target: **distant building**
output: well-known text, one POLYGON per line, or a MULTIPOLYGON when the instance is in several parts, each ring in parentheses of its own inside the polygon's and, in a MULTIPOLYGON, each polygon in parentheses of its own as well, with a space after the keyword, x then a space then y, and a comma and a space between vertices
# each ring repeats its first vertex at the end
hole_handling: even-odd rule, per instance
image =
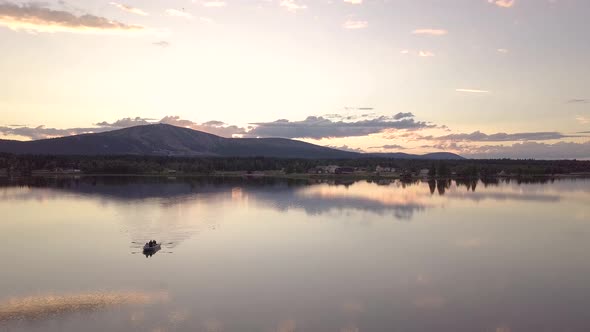
POLYGON ((314 167, 308 170, 309 175, 310 174, 323 174, 323 169, 319 167, 314 167))
POLYGON ((352 167, 339 167, 335 169, 335 174, 350 174, 354 173, 355 169, 352 167))
POLYGON ((337 169, 340 167, 336 165, 329 165, 327 166, 319 166, 312 168, 308 170, 308 173, 315 174, 335 174, 337 169))
POLYGON ((376 172, 379 173, 392 173, 396 171, 396 169, 391 167, 383 167, 379 165, 376 168, 376 172))

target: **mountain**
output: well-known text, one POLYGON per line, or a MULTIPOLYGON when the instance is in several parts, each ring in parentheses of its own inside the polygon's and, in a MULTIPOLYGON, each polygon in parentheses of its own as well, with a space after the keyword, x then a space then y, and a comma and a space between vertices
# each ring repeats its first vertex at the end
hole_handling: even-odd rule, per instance
POLYGON ((205 156, 236 157, 261 156, 283 158, 326 158, 330 159, 347 158, 358 158, 361 154, 323 147, 299 141, 279 138, 226 138, 190 129, 164 124, 145 125, 105 132, 23 142, 19 141, 0 141, 0 152, 20 154, 82 155, 154 155, 177 156, 205 156))
MULTIPOLYGON (((0 140, 0 152, 19 154, 76 155, 145 155, 243 157, 260 156, 282 158, 305 158, 350 159, 368 157, 396 158, 409 159, 413 158, 428 159, 423 156, 414 156, 406 154, 402 157, 395 157, 396 154, 364 154, 334 149, 294 140, 279 138, 226 138, 190 129, 164 124, 155 124, 132 127, 106 132, 79 135, 31 141, 0 140)), ((439 158, 437 154, 430 154, 436 159, 457 159, 455 158, 439 158)))

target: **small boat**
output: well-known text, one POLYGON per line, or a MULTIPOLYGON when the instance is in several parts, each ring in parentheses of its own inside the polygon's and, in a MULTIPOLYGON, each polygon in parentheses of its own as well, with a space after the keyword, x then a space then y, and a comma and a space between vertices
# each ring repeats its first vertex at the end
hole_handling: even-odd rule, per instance
POLYGON ((161 243, 157 243, 157 244, 150 246, 148 245, 150 244, 145 244, 143 248, 144 251, 148 251, 152 252, 157 251, 161 249, 161 243))

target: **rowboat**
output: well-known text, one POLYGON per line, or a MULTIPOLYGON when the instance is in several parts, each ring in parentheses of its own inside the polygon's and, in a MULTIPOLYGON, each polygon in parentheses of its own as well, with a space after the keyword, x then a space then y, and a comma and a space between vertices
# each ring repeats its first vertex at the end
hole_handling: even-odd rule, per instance
POLYGON ((143 248, 144 251, 154 252, 161 249, 161 244, 159 243, 154 245, 153 244, 150 248, 149 244, 145 244, 143 248))

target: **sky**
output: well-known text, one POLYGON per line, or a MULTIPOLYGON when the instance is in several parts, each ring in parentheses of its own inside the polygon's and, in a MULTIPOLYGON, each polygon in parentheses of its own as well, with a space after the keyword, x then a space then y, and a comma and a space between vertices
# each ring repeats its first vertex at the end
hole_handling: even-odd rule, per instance
POLYGON ((162 122, 200 130, 227 137, 285 137, 340 149, 370 152, 391 152, 420 153, 445 151, 478 158, 590 159, 590 1, 584 0, 168 0, 164 1, 124 0, 30 1, 0 0, 0 139, 30 140, 117 129, 135 125, 162 122))

